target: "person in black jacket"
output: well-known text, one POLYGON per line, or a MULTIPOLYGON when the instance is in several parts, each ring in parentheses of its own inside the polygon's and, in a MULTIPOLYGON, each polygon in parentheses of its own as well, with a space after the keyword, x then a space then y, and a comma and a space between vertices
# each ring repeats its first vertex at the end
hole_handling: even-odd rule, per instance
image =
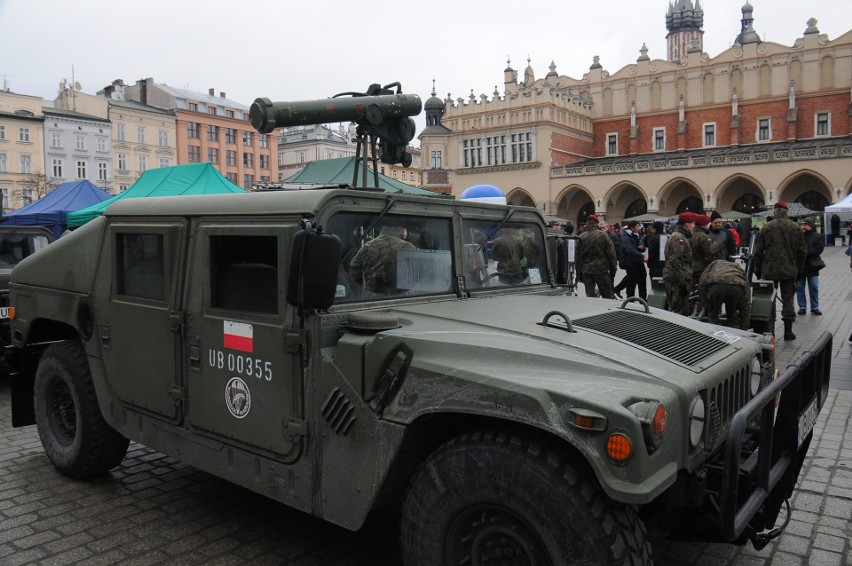
POLYGON ((627 273, 624 284, 628 296, 636 296, 636 289, 638 285, 638 296, 647 301, 647 274, 645 268, 645 258, 644 253, 645 247, 640 241, 642 226, 639 221, 629 221, 626 226, 621 237, 624 267, 627 273))
POLYGON ((824 249, 824 238, 822 234, 815 230, 815 222, 809 218, 805 218, 798 221, 803 232, 806 245, 806 251, 805 260, 801 275, 797 280, 797 300, 799 308, 798 315, 804 315, 807 311, 807 304, 805 290, 806 284, 809 290, 811 314, 821 315, 819 308, 819 272, 825 265, 820 256, 824 249))
POLYGON ((660 260, 660 236, 665 232, 664 224, 659 221, 655 221, 651 228, 651 236, 647 239, 648 261, 648 269, 651 278, 661 278, 662 276, 665 261, 660 260))

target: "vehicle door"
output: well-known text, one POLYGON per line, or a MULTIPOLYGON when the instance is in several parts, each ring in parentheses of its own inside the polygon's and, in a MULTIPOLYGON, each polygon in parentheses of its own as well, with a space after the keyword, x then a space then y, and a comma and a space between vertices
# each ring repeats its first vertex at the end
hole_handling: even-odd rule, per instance
POLYGON ((115 221, 108 224, 96 282, 97 292, 93 294, 97 322, 96 331, 110 388, 121 401, 171 422, 180 422, 180 391, 182 386, 180 349, 182 316, 179 301, 181 294, 187 223, 185 219, 176 218, 153 221, 115 221))
POLYGON ((192 250, 192 278, 188 292, 188 345, 187 414, 188 424, 195 430, 285 461, 298 459, 301 445, 298 441, 302 412, 302 388, 299 356, 287 351, 286 343, 295 319, 286 301, 286 275, 290 252, 289 245, 297 224, 280 222, 242 224, 225 221, 205 221, 198 224, 192 250))

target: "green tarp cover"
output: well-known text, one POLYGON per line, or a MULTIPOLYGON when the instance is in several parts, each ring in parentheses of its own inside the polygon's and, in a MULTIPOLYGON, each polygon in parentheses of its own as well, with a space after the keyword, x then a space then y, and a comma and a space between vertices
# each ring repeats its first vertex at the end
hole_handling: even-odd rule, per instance
POLYGON ((67 227, 72 228, 78 227, 101 215, 108 206, 117 200, 134 198, 232 193, 247 192, 232 183, 215 169, 208 161, 204 163, 180 165, 148 170, 131 186, 125 191, 109 199, 83 209, 67 214, 67 227))
MULTIPOLYGON (((282 183, 305 184, 352 184, 355 162, 355 157, 347 157, 312 161, 306 164, 303 170, 282 181, 282 183)), ((441 197, 448 197, 446 195, 412 186, 379 173, 379 186, 387 192, 420 196, 441 197)), ((374 180, 372 169, 368 169, 367 186, 372 188, 374 180)), ((358 186, 361 186, 362 171, 359 167, 358 186)))

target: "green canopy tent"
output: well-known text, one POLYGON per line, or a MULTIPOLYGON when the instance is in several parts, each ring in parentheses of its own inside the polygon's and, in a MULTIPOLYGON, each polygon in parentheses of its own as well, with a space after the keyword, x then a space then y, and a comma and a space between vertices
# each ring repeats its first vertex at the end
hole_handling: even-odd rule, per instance
MULTIPOLYGON (((355 157, 347 157, 312 161, 306 164, 303 170, 283 180, 280 184, 286 189, 288 185, 327 185, 331 184, 352 185, 355 163, 355 157)), ((450 195, 442 194, 412 186, 379 173, 379 187, 389 193, 406 194, 420 196, 440 197, 451 198, 450 195)), ((373 170, 368 168, 368 185, 372 187, 373 179, 373 170)))
POLYGON ((133 198, 230 193, 241 193, 245 191, 232 183, 215 169, 208 161, 204 163, 190 164, 148 170, 131 186, 125 191, 111 198, 80 210, 67 214, 67 227, 74 228, 81 226, 101 215, 108 206, 118 200, 133 198))

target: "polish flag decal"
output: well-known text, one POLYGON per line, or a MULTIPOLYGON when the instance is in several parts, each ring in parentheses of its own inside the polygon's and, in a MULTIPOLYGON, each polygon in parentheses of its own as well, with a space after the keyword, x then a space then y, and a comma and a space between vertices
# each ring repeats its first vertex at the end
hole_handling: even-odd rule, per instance
POLYGON ((251 324, 242 323, 224 320, 224 347, 249 353, 253 352, 253 328, 251 324))

